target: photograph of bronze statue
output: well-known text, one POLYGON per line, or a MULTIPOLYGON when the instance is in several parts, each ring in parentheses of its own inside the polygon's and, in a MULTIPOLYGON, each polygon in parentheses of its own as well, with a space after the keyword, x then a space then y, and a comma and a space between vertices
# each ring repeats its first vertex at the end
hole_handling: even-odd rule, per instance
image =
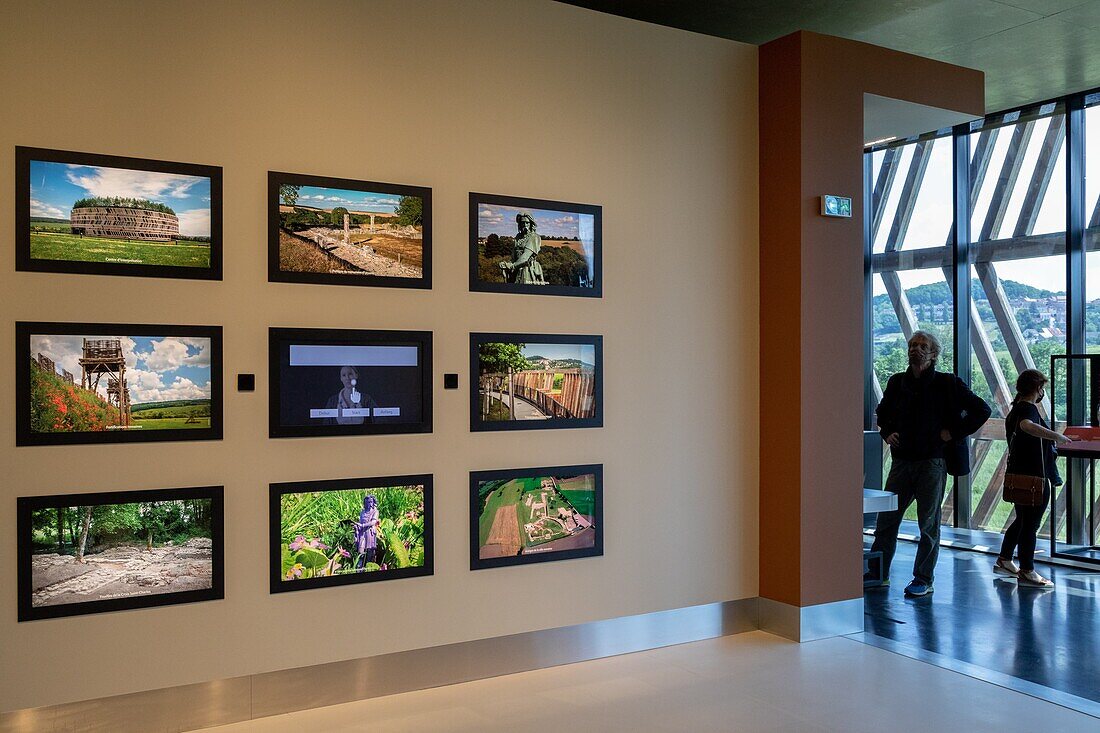
POLYGON ((601 207, 588 205, 471 193, 470 202, 470 289, 476 291, 595 297, 602 296, 601 207))

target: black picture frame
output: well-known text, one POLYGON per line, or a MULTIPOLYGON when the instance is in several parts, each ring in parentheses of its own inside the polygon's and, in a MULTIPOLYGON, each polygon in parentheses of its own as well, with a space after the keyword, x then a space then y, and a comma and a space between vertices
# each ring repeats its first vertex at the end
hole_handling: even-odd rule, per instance
MULTIPOLYGON (((602 206, 550 200, 471 192, 469 196, 469 291, 477 292, 602 298, 603 290, 602 267, 602 206), (478 244, 479 226, 479 204, 497 205, 527 209, 538 209, 560 211, 564 213, 586 214, 594 216, 593 258, 593 285, 589 287, 561 285, 535 285, 486 282, 479 278, 478 244)), ((544 240, 544 246, 548 246, 546 242, 554 240, 544 240)))
POLYGON ((268 282, 424 289, 432 289, 432 188, 426 187, 272 171, 268 172, 268 282), (392 194, 396 196, 415 196, 421 198, 423 208, 422 241, 422 275, 419 279, 368 274, 340 274, 282 270, 280 266, 280 244, 279 189, 283 184, 343 189, 373 193, 392 194))
POLYGON ((216 166, 63 150, 17 146, 15 150, 16 160, 15 250, 17 271, 207 280, 222 281, 223 255, 223 188, 222 167, 216 166), (30 227, 31 216, 30 212, 31 194, 30 166, 32 161, 38 161, 188 175, 208 178, 210 182, 210 264, 207 268, 172 265, 134 264, 33 258, 31 254, 30 227))
POLYGON ((223 599, 225 586, 224 571, 224 490, 222 486, 197 487, 34 496, 17 498, 18 569, 17 573, 18 599, 18 622, 154 607, 223 599), (153 594, 34 607, 32 603, 33 584, 32 573, 32 513, 37 510, 66 507, 181 500, 186 499, 211 499, 212 547, 212 583, 210 588, 153 594))
POLYGON ((16 322, 16 446, 31 446, 206 440, 221 440, 223 436, 223 421, 222 326, 212 326, 58 322, 21 322, 16 322), (30 339, 32 335, 173 337, 210 339, 210 428, 173 428, 144 431, 132 430, 110 430, 94 432, 32 432, 31 427, 31 397, 30 390, 31 364, 30 339))
POLYGON ((434 574, 434 539, 433 474, 408 475, 269 483, 269 556, 270 594, 407 578, 430 576, 434 574), (424 489, 424 565, 417 567, 399 568, 284 581, 282 577, 281 499, 285 494, 353 490, 366 490, 389 487, 422 485, 424 489))
POLYGON ((604 551, 603 464, 584 464, 577 465, 470 471, 470 570, 477 570, 598 556, 602 556, 604 551), (479 532, 481 506, 479 489, 482 482, 521 478, 533 478, 563 476, 578 476, 592 473, 595 477, 594 511, 591 516, 595 534, 593 546, 552 551, 512 555, 493 558, 480 558, 481 546, 479 532))
POLYGON ((512 430, 535 430, 603 427, 603 337, 598 335, 530 334, 503 333, 470 333, 470 369, 469 373, 470 393, 470 430, 474 432, 512 430), (594 347, 595 366, 593 384, 594 415, 587 417, 562 417, 533 420, 482 420, 480 413, 480 370, 479 347, 486 343, 514 343, 569 344, 590 345, 594 347))
POLYGON ((420 331, 289 328, 271 327, 269 333, 269 438, 329 437, 336 436, 431 433, 433 429, 432 331, 420 331), (358 425, 282 425, 281 420, 281 395, 283 378, 281 363, 282 344, 300 344, 335 345, 371 345, 414 344, 418 347, 420 370, 421 421, 414 423, 365 423, 358 425))

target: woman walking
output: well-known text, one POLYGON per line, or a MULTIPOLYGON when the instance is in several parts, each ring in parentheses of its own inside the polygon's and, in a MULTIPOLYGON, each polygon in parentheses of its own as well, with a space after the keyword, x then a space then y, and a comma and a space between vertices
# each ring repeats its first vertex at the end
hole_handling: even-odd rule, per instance
POLYGON ((1006 435, 1009 447, 1008 474, 1038 477, 1044 479, 1041 502, 1037 504, 1015 502, 1015 519, 1005 533, 1000 554, 993 568, 995 573, 1016 576, 1021 586, 1053 588, 1053 582, 1039 575, 1034 568, 1034 557, 1038 528, 1051 495, 1051 486, 1062 485, 1062 480, 1057 469, 1054 445, 1069 443, 1071 439, 1050 429, 1040 414, 1037 406, 1045 397, 1044 389, 1048 379, 1036 369, 1027 369, 1020 373, 1016 383, 1016 395, 1005 421, 1006 435), (1012 560, 1013 550, 1018 552, 1019 567, 1012 560))

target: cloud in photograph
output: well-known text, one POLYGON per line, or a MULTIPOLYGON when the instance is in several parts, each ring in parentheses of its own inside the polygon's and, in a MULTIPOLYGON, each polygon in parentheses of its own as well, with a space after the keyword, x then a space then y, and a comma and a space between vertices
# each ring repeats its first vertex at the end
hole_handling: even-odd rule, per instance
POLYGON ((91 166, 70 167, 66 177, 69 182, 83 189, 92 196, 114 196, 161 200, 167 197, 174 198, 183 198, 189 195, 190 189, 207 180, 201 177, 177 174, 91 166))
POLYGON ((210 236, 211 230, 211 218, 210 209, 196 209, 178 212, 177 215, 179 222, 180 234, 184 236, 210 236))
POLYGON ((204 340, 172 338, 165 338, 152 342, 152 351, 137 354, 139 361, 143 362, 146 368, 158 372, 170 372, 186 366, 209 366, 208 341, 204 340), (191 352, 197 349, 197 353, 191 352))
POLYGON ((54 218, 68 219, 71 212, 38 200, 34 198, 30 198, 30 217, 54 218))
MULTIPOLYGON (((126 365, 126 379, 133 403, 177 399, 202 399, 210 397, 209 380, 199 383, 191 377, 208 374, 210 364, 209 339, 176 338, 142 339, 148 343, 148 351, 140 352, 134 338, 124 336, 32 335, 30 339, 30 357, 35 360, 40 353, 55 361, 58 375, 63 369, 73 374, 75 383, 79 386, 81 371, 79 359, 83 356, 83 339, 119 339, 126 365), (190 377, 178 375, 167 387, 164 382, 166 375, 181 369, 195 369, 190 377), (188 394, 193 396, 183 397, 170 396, 177 394, 188 394)), ((102 377, 96 391, 103 399, 107 398, 107 379, 102 377)))
POLYGON ((152 372, 139 372, 133 381, 128 378, 132 403, 137 404, 153 402, 202 399, 209 399, 211 391, 209 380, 203 384, 198 384, 187 378, 178 376, 167 385, 163 384, 160 375, 152 372))

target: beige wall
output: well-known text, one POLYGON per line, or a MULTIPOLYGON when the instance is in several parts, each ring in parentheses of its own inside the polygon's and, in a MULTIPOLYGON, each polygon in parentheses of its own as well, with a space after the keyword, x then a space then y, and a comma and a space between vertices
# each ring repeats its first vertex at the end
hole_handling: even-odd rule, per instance
POLYGON ((479 2, 173 3, 9 3, 0 30, 0 344, 0 558, 0 710, 56 703, 757 595, 757 53, 754 47, 629 21, 552 2, 479 2), (222 324, 226 375, 256 372, 256 393, 226 392, 224 441, 15 449, 12 351, 15 320, 222 324), (224 282, 15 273, 12 230, 16 144, 222 165, 225 185, 224 282), (226 598, 221 601, 16 624, 15 498, 22 495, 205 485, 226 486, 226 598), (417 472, 436 475, 436 574, 431 577, 271 596, 267 587, 267 482, 417 472), (268 169, 431 186, 434 195, 435 281, 432 292, 266 283, 265 195, 268 169), (271 326, 427 329, 435 332, 435 432, 429 435, 267 440, 266 327, 271 326), (605 335, 605 429, 512 434, 468 432, 468 332, 477 330, 596 333, 605 335), (474 572, 468 571, 468 470, 583 462, 605 463, 606 552, 601 558, 474 572), (604 206, 604 299, 600 300, 467 293, 467 194, 470 190, 595 203, 604 206), (461 372, 463 390, 442 391, 442 372, 461 372))

